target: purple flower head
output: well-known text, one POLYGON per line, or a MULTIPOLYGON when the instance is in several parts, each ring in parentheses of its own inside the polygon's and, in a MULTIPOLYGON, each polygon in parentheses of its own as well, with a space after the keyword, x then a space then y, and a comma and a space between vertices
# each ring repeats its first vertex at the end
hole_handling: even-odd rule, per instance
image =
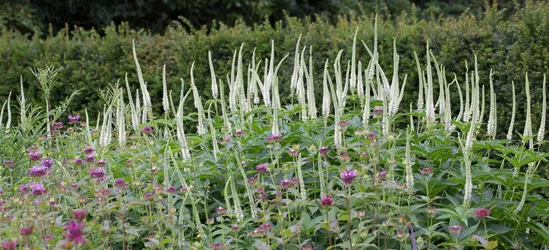
POLYGON ((280 188, 283 189, 287 189, 292 187, 293 185, 292 181, 288 179, 284 179, 280 181, 280 188))
POLYGON ((53 125, 54 128, 58 129, 63 128, 63 124, 64 126, 63 122, 55 122, 53 125))
POLYGON ((19 233, 24 236, 28 236, 28 235, 32 234, 33 230, 33 226, 25 226, 27 227, 23 227, 19 229, 19 233))
POLYGON ((321 206, 332 206, 333 204, 333 200, 332 196, 323 196, 321 200, 321 206))
POLYGON ((264 174, 268 172, 268 164, 266 163, 262 163, 256 166, 256 170, 258 174, 264 174))
POLYGON ((383 114, 383 107, 377 106, 373 109, 372 113, 374 116, 378 116, 382 114, 383 114))
POLYGON ((15 250, 18 243, 15 241, 5 241, 3 242, 2 243, 2 249, 5 250, 15 250))
POLYGON ((33 166, 29 171, 29 176, 32 177, 42 177, 46 175, 47 173, 48 168, 46 166, 42 165, 38 166, 33 166))
POLYGON ((83 160, 80 158, 76 158, 74 161, 75 165, 80 166, 84 164, 84 160, 83 160))
POLYGON ((337 125, 337 126, 342 127, 347 127, 349 125, 348 121, 344 120, 342 120, 338 122, 337 125))
POLYGON ((87 154, 91 154, 95 152, 93 147, 89 146, 88 146, 84 148, 84 153, 87 154))
POLYGON ((44 158, 42 161, 42 165, 48 168, 48 169, 52 167, 53 165, 53 160, 49 158, 44 158))
POLYGON ((483 219, 487 217, 491 214, 491 210, 486 208, 480 208, 475 210, 474 209, 475 216, 479 219, 483 219))
POLYGON ((369 132, 366 137, 368 137, 366 138, 372 141, 376 139, 376 134, 373 132, 369 132))
POLYGON ((249 184, 253 184, 257 183, 258 179, 257 176, 253 176, 253 177, 248 178, 248 182, 249 184))
POLYGON ((95 161, 95 153, 89 153, 91 154, 86 154, 85 156, 85 160, 87 163, 91 163, 95 161))
POLYGON ((106 161, 104 160, 98 160, 96 163, 96 165, 100 167, 104 167, 106 165, 106 161))
POLYGON ((357 172, 355 169, 351 169, 353 170, 347 170, 343 171, 340 175, 341 180, 345 183, 345 186, 347 186, 351 184, 354 180, 356 176, 357 172))
POLYGON ((242 131, 244 130, 238 129, 235 131, 235 135, 238 136, 242 136, 244 132, 242 131))
POLYGON ((93 169, 89 171, 89 173, 90 177, 95 178, 103 178, 105 176, 105 172, 104 168, 91 168, 93 169))
POLYGON ((293 149, 289 149, 288 153, 289 155, 294 157, 297 156, 298 156, 299 151, 295 149, 291 148, 293 149))
POLYGON ((67 231, 67 233, 63 235, 65 236, 67 241, 70 242, 78 244, 83 244, 85 241, 83 237, 88 234, 83 232, 84 222, 78 223, 72 220, 68 222, 68 224, 64 227, 67 231))
POLYGON ((141 133, 146 134, 152 134, 153 130, 152 127, 148 126, 144 126, 142 130, 141 129, 141 133))
POLYGON ((340 161, 346 161, 350 160, 351 157, 350 157, 348 153, 344 153, 338 156, 338 157, 340 161))
POLYGON ((214 243, 210 245, 210 248, 214 250, 223 249, 223 244, 219 242, 215 243, 214 243))
POLYGON ((68 118, 69 123, 71 124, 78 123, 80 118, 80 116, 78 115, 69 115, 68 118))
POLYGON ((222 207, 218 207, 217 209, 216 207, 216 212, 217 214, 222 215, 227 213, 227 210, 226 209, 222 207))
POLYGON ((459 236, 460 233, 462 229, 462 226, 460 225, 452 225, 454 226, 449 226, 448 229, 450 232, 451 233, 455 234, 459 236))
POLYGON ((281 134, 272 134, 268 136, 267 135, 266 142, 268 143, 272 143, 279 142, 281 139, 281 134))
POLYGON ((43 184, 41 183, 31 183, 27 186, 29 187, 31 191, 34 196, 39 196, 46 193, 47 192, 43 184))
POLYGON ((307 244, 299 248, 299 250, 314 250, 313 246, 311 244, 307 244))
POLYGON ((4 166, 9 167, 13 167, 15 166, 15 162, 12 160, 8 160, 4 161, 4 166))
POLYGON ((114 186, 120 189, 125 189, 129 187, 129 184, 124 181, 124 179, 120 178, 119 178, 114 181, 114 186))
POLYGON ((145 200, 149 200, 153 198, 153 194, 152 192, 148 192, 144 194, 144 198, 145 200))
POLYGON ((419 170, 421 174, 426 175, 428 175, 432 173, 433 172, 431 168, 426 167, 426 168, 421 169, 419 170))
POLYGON ((28 193, 30 190, 28 182, 27 184, 24 184, 20 185, 19 190, 20 193, 28 193))
POLYGON ((320 147, 320 148, 319 152, 321 156, 325 156, 329 151, 329 147, 327 146, 324 146, 320 147))
POLYGON ((167 193, 175 193, 177 191, 175 187, 173 186, 169 186, 166 190, 167 193))
POLYGON ((73 218, 78 221, 83 221, 85 219, 87 212, 87 210, 85 209, 76 209, 72 211, 73 218))
POLYGON ((28 153, 29 157, 30 160, 33 161, 39 161, 41 158, 41 152, 39 151, 32 151, 28 153))
POLYGON ((383 172, 379 172, 376 177, 378 179, 385 179, 387 175, 387 172, 385 171, 381 171, 383 172))

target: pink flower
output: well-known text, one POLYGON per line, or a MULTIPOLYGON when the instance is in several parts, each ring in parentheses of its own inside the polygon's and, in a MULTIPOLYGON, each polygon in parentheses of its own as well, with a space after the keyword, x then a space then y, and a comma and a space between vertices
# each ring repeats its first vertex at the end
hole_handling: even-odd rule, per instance
POLYGON ((341 127, 347 127, 349 125, 348 121, 342 120, 338 122, 337 125, 341 127))
POLYGON ((28 153, 29 157, 30 160, 33 161, 39 161, 41 158, 41 152, 39 151, 32 151, 28 153))
POLYGON ((376 179, 385 179, 387 175, 387 172, 385 171, 381 171, 383 172, 379 172, 376 177, 378 178, 376 179))
POLYGON ((242 136, 244 132, 242 131, 244 130, 238 129, 235 131, 235 135, 238 136, 242 136))
POLYGON ((287 179, 282 179, 284 180, 280 181, 280 188, 283 189, 287 189, 293 186, 293 182, 292 181, 287 179))
POLYGON ((82 237, 88 234, 83 232, 84 222, 78 223, 76 222, 71 220, 65 227, 67 231, 67 233, 63 235, 65 236, 68 242, 76 243, 77 244, 82 244, 86 241, 82 237))
POLYGON ((141 129, 141 133, 146 134, 152 134, 153 130, 152 127, 148 126, 144 126, 142 130, 141 129))
POLYGON ((96 165, 102 167, 106 165, 106 161, 104 160, 98 160, 96 163, 96 165))
POLYGON ((176 188, 173 186, 171 186, 167 188, 166 191, 168 193, 175 193, 176 192, 176 188))
POLYGON ((375 106, 372 112, 373 115, 376 116, 381 115, 383 112, 383 107, 376 106, 376 108, 375 106))
POLYGON ((100 179, 98 178, 103 178, 105 176, 105 172, 104 168, 93 168, 93 169, 89 171, 89 173, 90 177, 100 179))
POLYGON ((86 154, 90 154, 94 153, 94 148, 90 146, 88 146, 84 148, 84 153, 86 154))
POLYGON ((332 196, 323 196, 321 200, 321 206, 332 206, 333 204, 333 200, 332 196))
POLYGON ((266 163, 262 163, 256 166, 256 170, 258 174, 263 174, 268 172, 268 164, 266 163))
POLYGON ((350 158, 349 154, 345 153, 341 154, 343 155, 338 156, 339 160, 342 161, 346 161, 350 160, 350 158))
POLYGON ((80 116, 78 115, 69 115, 68 118, 68 120, 70 124, 77 123, 79 122, 80 116))
POLYGON ((75 165, 80 166, 84 164, 84 161, 80 158, 76 158, 74 161, 75 165))
POLYGON ((347 186, 351 184, 354 180, 356 176, 357 172, 355 169, 351 169, 353 170, 347 170, 342 172, 340 175, 341 180, 345 183, 345 186, 347 186))
POLYGON ((46 175, 47 173, 48 168, 42 165, 38 166, 33 166, 29 171, 29 176, 32 177, 42 177, 46 175))
POLYGON ((376 136, 377 135, 373 132, 369 132, 366 137, 371 141, 375 140, 376 136))
POLYGON ((421 174, 426 175, 428 175, 432 173, 434 171, 430 168, 427 167, 419 170, 421 174))
POLYGON ((484 219, 486 217, 490 216, 491 212, 491 210, 486 208, 481 208, 474 210, 475 216, 479 219, 484 219))
POLYGON ((448 229, 451 233, 458 235, 459 235, 462 229, 462 226, 460 225, 452 225, 454 226, 449 226, 448 229))
POLYGON ((227 213, 227 210, 226 209, 222 207, 218 207, 217 209, 216 207, 216 212, 217 214, 222 215, 227 213))
POLYGON ((15 241, 5 241, 3 242, 2 243, 2 249, 5 250, 15 250, 18 243, 15 241))
POLYGON ((95 161, 95 153, 89 153, 91 154, 86 154, 85 156, 85 160, 87 163, 91 163, 95 161))
POLYGON ((124 179, 120 178, 119 178, 115 180, 114 185, 116 187, 120 189, 124 189, 129 187, 129 184, 124 181, 124 179))
POLYGON ((149 200, 153 198, 153 194, 152 192, 148 192, 144 194, 144 198, 145 200, 149 200))
POLYGON ((46 158, 42 160, 42 165, 48 168, 48 169, 52 167, 53 165, 53 160, 49 158, 46 158))
POLYGON ((23 227, 19 229, 19 233, 24 236, 28 236, 28 235, 32 234, 33 230, 33 226, 25 226, 27 227, 23 227))
POLYGON ((272 143, 279 142, 281 139, 281 134, 272 134, 268 136, 267 135, 266 142, 268 143, 272 143))
POLYGON ((9 167, 13 167, 15 166, 15 162, 11 160, 8 160, 4 161, 4 166, 9 167))
POLYGON ((39 183, 31 183, 27 185, 31 190, 33 195, 35 196, 39 196, 46 193, 47 192, 43 184, 39 183))
POLYGON ((289 149, 288 153, 289 155, 294 157, 298 155, 299 151, 295 149, 289 149))
POLYGON ((55 122, 53 125, 54 128, 58 129, 63 128, 63 122, 55 122))
POLYGON ((319 152, 321 156, 325 156, 329 151, 329 147, 327 146, 324 146, 320 147, 320 148, 319 152))
POLYGON ((72 211, 73 218, 78 221, 83 221, 85 219, 87 212, 87 210, 85 209, 76 209, 72 211))

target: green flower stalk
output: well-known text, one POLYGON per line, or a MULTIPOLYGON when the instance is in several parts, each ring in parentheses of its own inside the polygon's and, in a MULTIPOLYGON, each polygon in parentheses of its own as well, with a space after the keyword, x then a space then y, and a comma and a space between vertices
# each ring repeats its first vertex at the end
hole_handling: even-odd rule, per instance
POLYGON ((362 126, 364 130, 367 130, 369 125, 370 111, 370 103, 371 95, 370 97, 371 92, 370 90, 372 78, 369 74, 371 68, 372 69, 373 67, 374 59, 371 59, 369 63, 368 67, 364 72, 366 81, 365 86, 365 94, 363 112, 363 122, 362 126))
MULTIPOLYGON (((7 103, 7 108, 8 116, 6 124, 6 129, 9 129, 11 125, 11 106, 10 108, 11 91, 8 96, 8 99, 4 102, 0 115, 0 127, 4 125, 2 124, 3 120, 3 117, 4 109, 7 103)), ((21 119, 23 120, 24 115, 22 111, 21 114, 21 119)), ((24 108, 24 104, 21 106, 24 108)), ((20 109, 23 110, 25 110, 24 109, 20 109)), ((23 98, 24 100, 24 95, 23 98)), ((22 125, 24 124, 23 122, 22 125)))
POLYGON ((514 81, 512 81, 512 97, 513 95, 512 113, 511 117, 507 134, 507 137, 506 135, 507 140, 512 140, 513 136, 513 132, 515 119, 516 113, 516 97, 514 81))

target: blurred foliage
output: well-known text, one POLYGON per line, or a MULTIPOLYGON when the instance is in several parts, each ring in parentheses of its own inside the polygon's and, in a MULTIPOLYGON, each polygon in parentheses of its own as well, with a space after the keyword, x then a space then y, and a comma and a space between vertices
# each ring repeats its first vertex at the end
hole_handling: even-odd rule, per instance
MULTIPOLYGON (((332 23, 336 22, 339 15, 365 15, 373 12, 382 13, 387 16, 397 16, 403 13, 411 14, 415 5, 418 9, 416 14, 421 18, 430 18, 442 16, 449 17, 456 17, 467 11, 474 14, 482 13, 486 0, 446 0, 442 1, 426 0, 376 0, 372 1, 358 0, 192 0, 99 0, 95 1, 75 0, 13 0, 9 3, 0 4, 0 28, 5 27, 27 33, 45 35, 49 34, 48 24, 51 24, 51 31, 57 32, 67 26, 71 28, 76 26, 88 29, 94 28, 101 32, 113 22, 119 24, 125 21, 129 23, 132 28, 150 30, 154 33, 163 33, 172 21, 180 18, 188 20, 188 24, 196 28, 205 25, 209 26, 216 22, 220 22, 232 26, 239 20, 250 26, 257 23, 262 23, 266 20, 272 25, 288 16, 302 18, 309 16, 318 16, 332 23)), ((512 9, 516 4, 509 0, 490 0, 496 2, 503 8, 512 9)))

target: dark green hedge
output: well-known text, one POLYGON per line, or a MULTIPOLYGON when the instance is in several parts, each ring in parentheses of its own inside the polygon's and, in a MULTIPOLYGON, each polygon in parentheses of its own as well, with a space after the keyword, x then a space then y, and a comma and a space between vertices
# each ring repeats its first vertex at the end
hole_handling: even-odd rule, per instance
MULTIPOLYGON (((162 64, 167 65, 169 87, 178 93, 181 78, 189 80, 190 65, 195 60, 195 79, 205 98, 210 95, 209 87, 210 77, 207 58, 208 50, 212 51, 218 78, 225 79, 224 75, 229 72, 232 54, 244 42, 246 65, 250 58, 253 48, 257 46, 257 58, 265 58, 269 53, 271 39, 275 42, 277 61, 287 53, 292 53, 299 34, 303 34, 302 45, 312 45, 318 76, 326 58, 333 60, 340 49, 345 50, 342 61, 349 60, 353 33, 358 28, 358 37, 368 44, 373 44, 373 16, 361 16, 351 18, 342 18, 334 25, 321 21, 314 22, 289 18, 273 27, 267 24, 259 24, 251 28, 242 24, 231 28, 221 26, 210 30, 193 30, 187 33, 182 24, 175 24, 163 35, 152 35, 146 32, 132 30, 126 25, 107 27, 104 36, 99 36, 97 32, 80 29, 70 32, 66 30, 46 39, 32 38, 5 30, 0 31, 0 101, 4 101, 10 91, 19 94, 19 76, 23 75, 27 98, 35 102, 42 102, 43 97, 29 68, 48 64, 64 68, 59 75, 63 85, 52 92, 53 104, 57 103, 75 90, 83 88, 82 92, 70 107, 72 112, 81 113, 86 107, 92 116, 103 107, 95 91, 121 79, 128 73, 132 86, 138 87, 131 49, 132 38, 136 41, 139 59, 155 105, 159 109, 161 105, 161 80, 162 64)), ((440 63, 446 66, 449 79, 452 72, 458 74, 462 83, 466 60, 472 65, 473 55, 478 55, 482 84, 488 84, 489 68, 495 69, 495 87, 498 94, 500 131, 506 130, 511 104, 511 81, 517 82, 518 104, 525 103, 523 92, 524 74, 528 72, 532 83, 534 122, 538 121, 541 108, 541 86, 542 74, 549 71, 549 3, 529 3, 509 18, 502 20, 502 12, 492 8, 480 17, 465 14, 458 19, 441 19, 434 21, 420 21, 410 16, 401 16, 394 19, 380 21, 379 28, 381 59, 387 71, 392 69, 392 41, 396 38, 398 51, 401 56, 400 72, 409 74, 406 103, 416 100, 417 78, 413 51, 424 56, 426 40, 430 40, 431 46, 440 63)), ((292 72, 293 60, 289 59, 284 63, 280 73, 283 85, 287 85, 292 72)), ((370 60, 364 48, 359 45, 358 50, 359 58, 364 62, 370 60)), ((517 121, 524 121, 523 107, 519 105, 517 121)), ((518 132, 523 126, 517 122, 518 132)))

